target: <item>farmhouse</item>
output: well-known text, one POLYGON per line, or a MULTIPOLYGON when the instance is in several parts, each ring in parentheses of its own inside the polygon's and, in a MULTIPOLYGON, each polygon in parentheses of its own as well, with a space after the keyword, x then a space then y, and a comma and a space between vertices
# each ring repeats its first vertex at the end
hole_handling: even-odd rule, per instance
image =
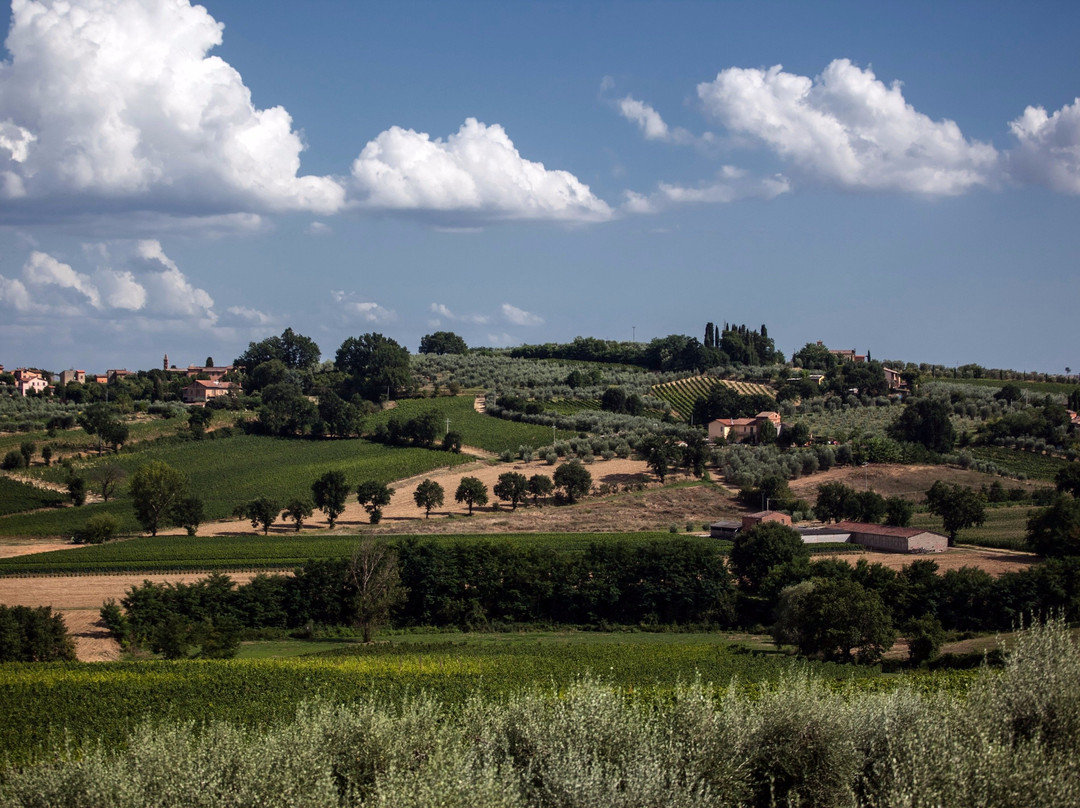
POLYGON ((196 380, 190 385, 182 389, 182 395, 184 403, 205 405, 208 400, 229 394, 236 387, 230 382, 202 380, 196 380))
POLYGON ((65 370, 60 373, 60 380, 61 384, 66 385, 74 382, 82 384, 86 382, 86 372, 83 370, 68 369, 70 370, 65 370))
POLYGON ((733 443, 756 441, 762 425, 765 421, 772 421, 778 436, 782 427, 779 412, 764 411, 751 418, 722 418, 711 421, 708 425, 708 431, 709 439, 715 441, 718 437, 733 443))
MULTIPOLYGON (((806 544, 831 543, 852 543, 875 551, 910 553, 944 552, 948 545, 947 537, 938 533, 915 528, 905 528, 866 523, 844 521, 833 525, 818 527, 795 527, 806 544)), ((741 524, 730 521, 720 521, 710 525, 710 537, 732 540, 740 531, 747 530, 762 522, 777 522, 791 526, 791 518, 780 512, 764 511, 744 516, 741 524)))

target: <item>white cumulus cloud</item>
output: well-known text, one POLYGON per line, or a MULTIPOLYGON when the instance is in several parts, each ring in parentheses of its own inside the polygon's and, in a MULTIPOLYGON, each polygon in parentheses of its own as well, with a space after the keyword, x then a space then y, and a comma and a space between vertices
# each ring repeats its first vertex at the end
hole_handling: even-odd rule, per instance
POLYGON ((619 113, 626 119, 637 123, 641 129, 646 139, 665 140, 670 136, 669 128, 657 111, 647 104, 628 95, 618 101, 619 113))
POLYGON ((784 72, 779 64, 767 70, 732 68, 720 72, 714 81, 698 85, 698 94, 706 110, 733 132, 762 140, 799 172, 827 184, 851 190, 891 190, 932 195, 960 194, 977 186, 993 185, 1000 158, 992 145, 966 139, 957 124, 950 120, 935 121, 907 104, 898 81, 887 86, 869 69, 861 69, 845 59, 831 61, 821 75, 814 78, 784 72))
POLYGON ((456 133, 444 139, 395 126, 368 142, 352 166, 353 185, 362 207, 401 212, 409 212, 452 223, 462 223, 507 220, 554 220, 584 222, 603 221, 612 217, 611 208, 570 172, 548 169, 542 163, 524 160, 503 128, 496 124, 490 126, 469 117, 456 133))
POLYGON ((1008 154, 1010 174, 1016 180, 1045 186, 1059 192, 1080 195, 1080 97, 1049 115, 1043 107, 1027 107, 1022 115, 1008 124, 1012 133, 1020 144, 1008 154))
POLYGON ((507 303, 501 305, 501 311, 504 319, 514 325, 525 326, 536 326, 544 323, 544 319, 538 315, 529 312, 507 303))
POLYGON ((480 314, 459 314, 454 312, 444 304, 440 303, 432 303, 429 308, 431 312, 441 318, 456 322, 461 322, 484 325, 488 323, 492 320, 489 316, 480 314))
MULTIPOLYGON (((23 217, 120 211, 145 211, 189 215, 264 210, 308 210, 326 214, 340 209, 346 200, 344 188, 332 178, 300 175, 300 155, 305 146, 287 111, 280 107, 256 109, 240 74, 221 58, 207 54, 222 41, 222 27, 204 8, 184 0, 15 0, 7 46, 11 61, 0 63, 0 200, 19 200, 23 217)), ((0 211, 13 215, 14 205, 0 205, 0 211)))
POLYGON ((332 290, 331 295, 347 314, 360 317, 364 321, 374 323, 385 323, 395 321, 398 316, 394 310, 386 308, 375 302, 362 297, 354 293, 341 290, 332 290))
POLYGON ((658 184, 656 192, 647 195, 632 191, 627 191, 622 209, 628 213, 646 214, 654 213, 677 204, 696 203, 729 203, 744 199, 771 199, 790 191, 790 182, 783 176, 761 178, 750 176, 744 171, 732 166, 723 166, 714 179, 692 186, 685 186, 662 182, 658 184))

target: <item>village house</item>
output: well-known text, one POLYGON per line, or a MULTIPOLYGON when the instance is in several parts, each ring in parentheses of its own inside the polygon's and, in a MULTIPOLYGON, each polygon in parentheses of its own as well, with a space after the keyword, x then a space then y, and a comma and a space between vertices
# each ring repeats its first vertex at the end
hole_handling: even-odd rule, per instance
POLYGON ((189 365, 185 368, 179 368, 169 365, 169 359, 167 354, 164 354, 163 369, 167 372, 177 374, 182 374, 189 378, 194 378, 201 375, 206 376, 208 380, 215 381, 220 381, 228 373, 234 370, 234 365, 223 366, 209 365, 202 366, 196 365, 189 365))
POLYGON ((107 370, 106 377, 108 383, 134 375, 134 373, 125 369, 112 369, 107 370))
POLYGON ((50 380, 46 379, 42 373, 38 371, 25 368, 18 368, 12 374, 14 378, 16 388, 21 396, 25 397, 30 392, 40 394, 51 387, 50 380))
POLYGON ((182 389, 182 398, 185 403, 190 404, 205 405, 207 401, 221 396, 229 395, 236 387, 230 382, 203 380, 196 380, 190 385, 182 389))
MULTIPOLYGON (((948 537, 938 533, 921 529, 896 527, 877 524, 843 521, 836 524, 817 527, 794 527, 806 544, 833 543, 852 543, 874 551, 909 553, 929 553, 944 552, 948 546, 948 537)), ((777 522, 788 526, 792 525, 790 517, 783 513, 772 511, 764 511, 744 516, 741 524, 730 520, 716 522, 710 525, 710 537, 733 540, 737 533, 748 530, 763 522, 777 522)))
POLYGON ((751 418, 722 418, 711 421, 708 425, 708 438, 715 442, 719 437, 730 443, 755 442, 758 438, 761 427, 765 421, 772 421, 778 436, 782 427, 780 413, 769 411, 764 411, 751 418))
POLYGON ((60 383, 64 385, 75 382, 82 384, 86 382, 86 372, 82 370, 69 369, 71 370, 65 370, 60 373, 60 383))

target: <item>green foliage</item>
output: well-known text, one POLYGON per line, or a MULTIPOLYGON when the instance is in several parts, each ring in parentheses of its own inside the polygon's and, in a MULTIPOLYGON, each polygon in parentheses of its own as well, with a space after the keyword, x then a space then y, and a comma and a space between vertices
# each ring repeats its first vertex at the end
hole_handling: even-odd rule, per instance
POLYGON ((809 553, 799 533, 790 527, 776 522, 763 522, 746 531, 741 531, 737 534, 731 551, 730 560, 733 571, 749 592, 758 591, 770 570, 777 566, 797 562, 805 562, 809 557, 809 553))
POLYGON ((914 511, 914 504, 900 495, 896 495, 887 498, 885 501, 885 524, 890 526, 905 527, 909 527, 914 511))
POLYGON ((74 644, 67 631, 62 615, 53 613, 50 607, 0 606, 0 662, 42 662, 75 660, 74 644))
POLYGON ((1043 556, 1056 558, 1080 555, 1080 499, 1067 494, 1058 494, 1050 506, 1031 513, 1028 520, 1026 541, 1029 547, 1035 552, 1043 556))
POLYGON ((290 500, 286 505, 281 517, 294 521, 297 533, 302 529, 304 520, 311 517, 314 509, 312 501, 305 497, 297 497, 290 500))
POLYGON ((205 506, 201 498, 194 496, 186 496, 177 501, 171 511, 170 516, 173 523, 184 528, 188 536, 195 536, 200 525, 205 519, 205 506))
POLYGON ((1075 497, 1080 497, 1080 462, 1074 462, 1061 468, 1054 477, 1057 490, 1061 492, 1070 493, 1075 497))
POLYGON ((345 472, 338 470, 326 472, 312 483, 313 501, 315 506, 326 514, 331 530, 335 525, 337 517, 344 511, 346 499, 352 488, 346 481, 345 472))
POLYGON ((23 455, 17 449, 12 449, 7 452, 4 457, 2 462, 0 462, 0 467, 4 470, 15 470, 19 468, 23 465, 23 455))
POLYGON ((377 524, 381 519, 383 508, 390 503, 394 491, 389 486, 382 482, 373 480, 368 480, 359 484, 357 488, 357 497, 359 502, 368 513, 371 524, 377 524))
POLYGON ((236 515, 249 520, 253 528, 262 527, 264 536, 268 534, 269 527, 275 522, 282 509, 278 502, 268 497, 263 496, 254 499, 236 508, 236 515))
POLYGON ((320 359, 320 351, 317 344, 308 337, 294 332, 291 328, 287 328, 280 337, 270 337, 258 343, 253 342, 249 343, 248 349, 232 363, 250 374, 257 366, 276 359, 289 368, 300 370, 312 368, 320 359))
POLYGON ((548 475, 540 474, 535 474, 530 477, 528 481, 528 492, 533 498, 533 502, 534 506, 539 504, 539 498, 545 498, 550 495, 554 490, 554 482, 548 475))
POLYGON ((441 484, 431 479, 425 479, 419 484, 414 492, 414 500, 417 507, 425 509, 425 518, 429 518, 432 509, 443 505, 445 492, 441 484))
POLYGON ((69 498, 76 507, 80 507, 85 504, 87 497, 87 483, 85 478, 76 474, 71 474, 68 479, 67 484, 67 490, 69 498))
POLYGON ((468 507, 468 515, 472 515, 474 505, 482 506, 487 504, 488 500, 487 488, 481 480, 470 476, 462 477, 455 492, 455 501, 459 503, 466 503, 468 507))
POLYGON ((939 620, 930 614, 926 614, 921 617, 912 619, 906 622, 902 629, 909 645, 909 659, 914 666, 933 660, 938 655, 941 647, 945 640, 945 632, 939 620))
POLYGON ((166 519, 175 505, 186 496, 189 490, 187 477, 180 471, 159 460, 151 460, 138 468, 132 476, 129 488, 136 519, 142 526, 144 531, 156 536, 158 529, 165 524, 166 519))
POLYGON ((574 460, 557 467, 554 473, 553 480, 554 486, 561 490, 567 502, 572 504, 589 493, 592 487, 592 476, 578 460, 574 460))
POLYGON ((336 369, 350 376, 352 389, 368 399, 377 401, 381 397, 394 398, 397 391, 410 385, 411 379, 408 350, 392 339, 377 333, 369 333, 356 337, 350 337, 343 342, 336 354, 335 363, 336 369))
POLYGON ((512 510, 516 510, 517 505, 524 500, 528 492, 528 478, 523 474, 516 472, 507 472, 500 475, 492 491, 500 500, 511 503, 512 510))
POLYGON ((114 538, 118 530, 118 520, 109 513, 96 513, 87 518, 82 529, 76 532, 73 538, 76 543, 83 544, 101 544, 114 538))
POLYGON ((788 622, 784 630, 804 655, 822 653, 827 660, 847 661, 855 657, 862 663, 876 663, 897 638, 889 612, 877 592, 869 591, 854 580, 825 579, 800 584, 795 590, 783 590, 780 609, 788 622), (784 593, 791 595, 786 602, 784 593))
POLYGON ((468 347, 464 339, 453 332, 439 331, 432 334, 426 335, 421 338, 419 349, 419 354, 434 354, 438 355, 453 354, 464 354, 468 352, 468 347))
POLYGON ((926 493, 926 501, 930 512, 942 518, 944 529, 949 537, 949 546, 953 545, 957 536, 961 530, 982 524, 985 520, 985 509, 986 499, 983 494, 966 487, 952 484, 946 484, 938 479, 926 493))

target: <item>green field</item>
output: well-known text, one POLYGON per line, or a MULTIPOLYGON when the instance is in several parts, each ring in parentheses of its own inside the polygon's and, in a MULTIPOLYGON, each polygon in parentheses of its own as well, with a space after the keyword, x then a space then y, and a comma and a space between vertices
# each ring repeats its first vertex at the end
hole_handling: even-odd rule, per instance
MULTIPOLYGON (((891 686, 874 668, 798 661, 780 654, 746 653, 718 635, 572 632, 563 634, 494 635, 482 638, 458 634, 437 642, 398 636, 387 642, 306 656, 268 660, 97 663, 89 664, 0 664, 0 760, 17 763, 39 757, 67 733, 76 745, 91 737, 116 746, 142 720, 223 720, 252 727, 290 718, 301 701, 320 698, 343 703, 374 696, 390 703, 420 692, 449 704, 459 704, 473 695, 497 699, 527 689, 561 689, 584 676, 642 698, 655 698, 696 679, 725 688, 734 680, 741 693, 753 693, 764 684, 796 671, 839 683, 860 681, 873 690, 891 686)), ((930 689, 964 687, 969 677, 954 673, 910 679, 930 689)))
MULTIPOLYGON (((995 548, 1018 550, 1026 550, 1025 537, 1028 514, 1033 508, 1029 505, 986 508, 985 525, 962 530, 957 538, 958 543, 995 548)), ((913 514, 911 527, 921 528, 943 532, 941 518, 926 512, 913 514)))
MULTIPOLYGON (((106 544, 0 559, 0 575, 51 574, 80 574, 185 570, 292 569, 311 559, 337 558, 350 556, 357 542, 357 535, 300 534, 295 536, 250 534, 223 537, 145 536, 106 544)), ((394 536, 387 539, 396 542, 414 538, 420 541, 452 544, 463 542, 505 542, 515 546, 554 549, 561 552, 581 552, 594 543, 625 542, 634 545, 671 540, 671 534, 664 532, 637 533, 531 533, 511 534, 394 536)), ((700 542, 716 548, 717 540, 700 538, 700 542)), ((680 540, 695 541, 693 537, 679 536, 680 540)), ((718 543, 723 549, 730 543, 718 543)))
POLYGON ((1077 383, 1025 381, 1019 380, 1009 380, 962 378, 953 379, 944 377, 933 380, 959 384, 967 384, 984 387, 999 388, 1007 384, 1014 384, 1026 391, 1039 395, 1067 395, 1078 387, 1077 383))
MULTIPOLYGON (((411 399, 399 401, 395 408, 381 412, 366 419, 364 429, 369 432, 380 423, 386 423, 392 417, 407 419, 429 412, 435 412, 442 421, 440 435, 444 430, 448 418, 449 429, 460 434, 465 445, 478 447, 491 452, 516 451, 519 446, 526 445, 536 448, 553 444, 553 433, 551 427, 511 421, 475 412, 473 396, 458 396, 429 399, 411 399)), ((558 440, 573 437, 575 433, 559 429, 556 434, 558 440)))
MULTIPOLYGON (((197 441, 138 444, 133 451, 86 461, 77 468, 84 473, 99 463, 117 463, 130 473, 149 460, 160 460, 188 474, 193 493, 204 500, 208 519, 227 518, 237 505, 262 495, 284 502, 293 496, 310 495, 310 483, 330 469, 344 470, 351 485, 370 479, 388 483, 438 468, 472 461, 468 456, 415 448, 391 448, 361 440, 286 439, 261 436, 236 435, 227 438, 197 441)), ((0 535, 71 536, 92 513, 106 511, 118 517, 122 532, 139 533, 129 500, 123 497, 112 502, 0 518, 0 535)), ((45 471, 60 482, 66 472, 56 467, 45 471)))
POLYGON ((4 476, 0 476, 0 516, 27 511, 35 509, 57 507, 69 499, 64 495, 50 490, 44 490, 23 482, 4 476))
POLYGON ((989 461, 1014 476, 1023 474, 1030 479, 1053 480, 1058 471, 1070 462, 1062 458, 1001 447, 980 446, 967 449, 977 459, 989 461))

